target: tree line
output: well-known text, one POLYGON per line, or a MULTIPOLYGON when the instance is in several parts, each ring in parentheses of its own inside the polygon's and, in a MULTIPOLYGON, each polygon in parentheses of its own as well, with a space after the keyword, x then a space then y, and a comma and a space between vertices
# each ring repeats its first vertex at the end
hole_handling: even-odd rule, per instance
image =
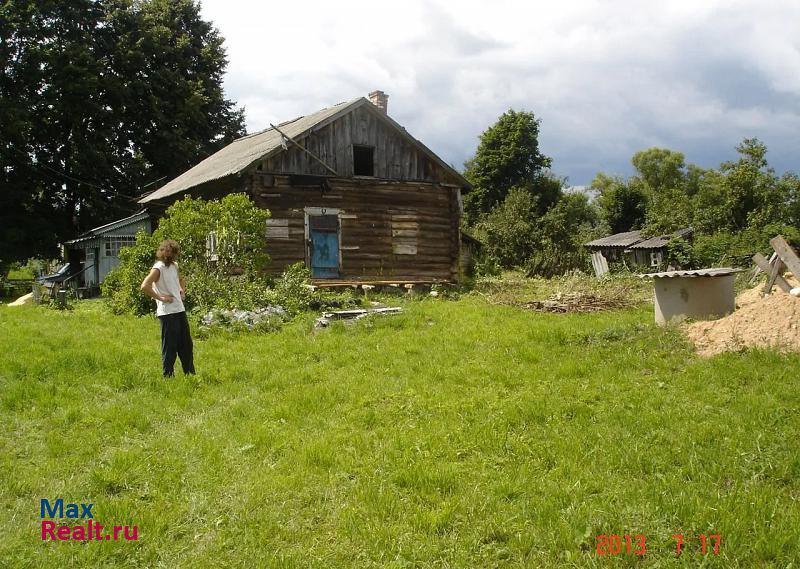
POLYGON ((245 132, 243 111, 224 95, 222 84, 227 63, 221 35, 210 23, 202 19, 198 3, 188 0, 16 0, 0 4, 0 158, 0 265, 32 257, 56 257, 56 245, 102 223, 135 212, 137 196, 175 176, 245 132))
POLYGON ((476 154, 465 165, 465 176, 474 187, 465 198, 465 229, 485 245, 478 264, 478 271, 491 273, 510 268, 521 268, 531 275, 553 276, 573 269, 589 270, 589 260, 583 244, 600 236, 639 229, 644 236, 667 235, 687 226, 695 229, 693 241, 673 240, 668 249, 670 264, 687 268, 705 267, 723 264, 748 264, 754 252, 769 251, 768 239, 779 233, 800 243, 800 176, 791 172, 779 175, 768 165, 766 145, 754 138, 745 138, 737 147, 738 158, 709 169, 686 163, 684 153, 656 147, 635 153, 631 160, 634 173, 627 178, 599 172, 590 186, 594 199, 584 193, 567 192, 566 182, 551 173, 552 159, 542 154, 538 142, 540 122, 532 112, 509 110, 481 134, 476 154))

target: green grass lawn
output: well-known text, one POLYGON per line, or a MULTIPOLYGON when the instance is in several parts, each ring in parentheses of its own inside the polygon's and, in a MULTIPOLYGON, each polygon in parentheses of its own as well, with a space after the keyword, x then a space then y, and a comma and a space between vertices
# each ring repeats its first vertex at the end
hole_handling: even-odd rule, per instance
POLYGON ((312 317, 300 318, 273 335, 215 336, 195 343, 198 377, 160 378, 159 333, 156 319, 109 316, 100 302, 85 302, 66 314, 38 307, 0 308, 0 501, 0 566, 5 567, 747 567, 786 567, 800 559, 800 357, 756 351, 699 360, 677 330, 653 327, 651 307, 586 315, 542 315, 468 296, 456 301, 432 299, 405 303, 405 314, 312 332, 312 317), (92 504, 97 523, 138 525, 139 541, 41 542, 40 499, 92 504), (647 555, 598 556, 595 548, 598 534, 646 535, 647 555), (721 534, 719 555, 701 555, 697 534, 721 534), (673 534, 685 534, 685 553, 676 560, 673 534))

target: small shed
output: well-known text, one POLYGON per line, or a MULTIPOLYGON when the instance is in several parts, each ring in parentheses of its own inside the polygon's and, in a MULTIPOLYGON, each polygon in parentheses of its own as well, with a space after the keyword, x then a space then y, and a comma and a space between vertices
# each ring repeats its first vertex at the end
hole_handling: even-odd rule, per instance
POLYGON ((632 264, 636 266, 646 266, 655 268, 659 268, 664 266, 667 256, 667 245, 673 239, 679 238, 691 240, 694 231, 692 227, 687 227, 679 230, 672 234, 654 236, 634 244, 629 247, 628 255, 632 264))
POLYGON ((64 254, 66 259, 74 269, 80 272, 78 286, 89 288, 98 286, 113 268, 119 265, 119 251, 124 247, 132 245, 135 241, 136 232, 143 230, 150 233, 151 227, 150 217, 144 209, 130 216, 95 228, 74 239, 64 243, 64 254))
POLYGON ((641 275, 654 278, 655 304, 655 321, 660 325, 689 318, 703 320, 715 319, 732 313, 735 308, 734 277, 741 269, 724 267, 696 270, 660 272, 641 275))
POLYGON ((673 233, 645 238, 639 230, 618 233, 594 240, 584 245, 592 254, 592 262, 596 272, 600 276, 609 270, 606 261, 625 261, 632 267, 647 267, 651 269, 665 268, 667 257, 667 245, 673 239, 680 238, 690 240, 693 234, 693 228, 687 227, 673 233))
POLYGON ((642 241, 643 239, 639 230, 634 230, 615 234, 594 240, 584 245, 589 251, 601 253, 607 261, 617 261, 622 259, 627 249, 633 245, 642 241))

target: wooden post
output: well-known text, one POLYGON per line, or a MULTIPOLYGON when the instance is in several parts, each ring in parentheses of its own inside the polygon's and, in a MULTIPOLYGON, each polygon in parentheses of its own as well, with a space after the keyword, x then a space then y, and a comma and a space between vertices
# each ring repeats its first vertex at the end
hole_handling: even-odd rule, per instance
POLYGON ((773 261, 771 269, 768 275, 768 279, 764 289, 764 294, 767 295, 771 294, 774 285, 778 277, 781 276, 785 269, 785 265, 780 258, 777 258, 773 261))
POLYGON ((784 263, 796 278, 800 279, 800 259, 791 247, 782 236, 779 235, 770 240, 770 244, 784 263))
MULTIPOLYGON (((771 274, 772 267, 765 257, 759 253, 758 253, 751 258, 766 274, 771 274)), ((775 282, 784 292, 789 293, 791 287, 787 281, 782 276, 778 275, 775 280, 775 282)), ((780 259, 776 259, 778 262, 780 259)))

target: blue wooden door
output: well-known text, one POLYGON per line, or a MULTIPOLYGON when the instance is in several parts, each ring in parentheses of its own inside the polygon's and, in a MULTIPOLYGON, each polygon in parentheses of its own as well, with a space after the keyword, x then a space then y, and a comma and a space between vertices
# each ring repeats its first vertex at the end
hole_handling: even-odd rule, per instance
POLYGON ((309 218, 310 252, 312 278, 339 278, 339 250, 338 215, 316 215, 309 218))

